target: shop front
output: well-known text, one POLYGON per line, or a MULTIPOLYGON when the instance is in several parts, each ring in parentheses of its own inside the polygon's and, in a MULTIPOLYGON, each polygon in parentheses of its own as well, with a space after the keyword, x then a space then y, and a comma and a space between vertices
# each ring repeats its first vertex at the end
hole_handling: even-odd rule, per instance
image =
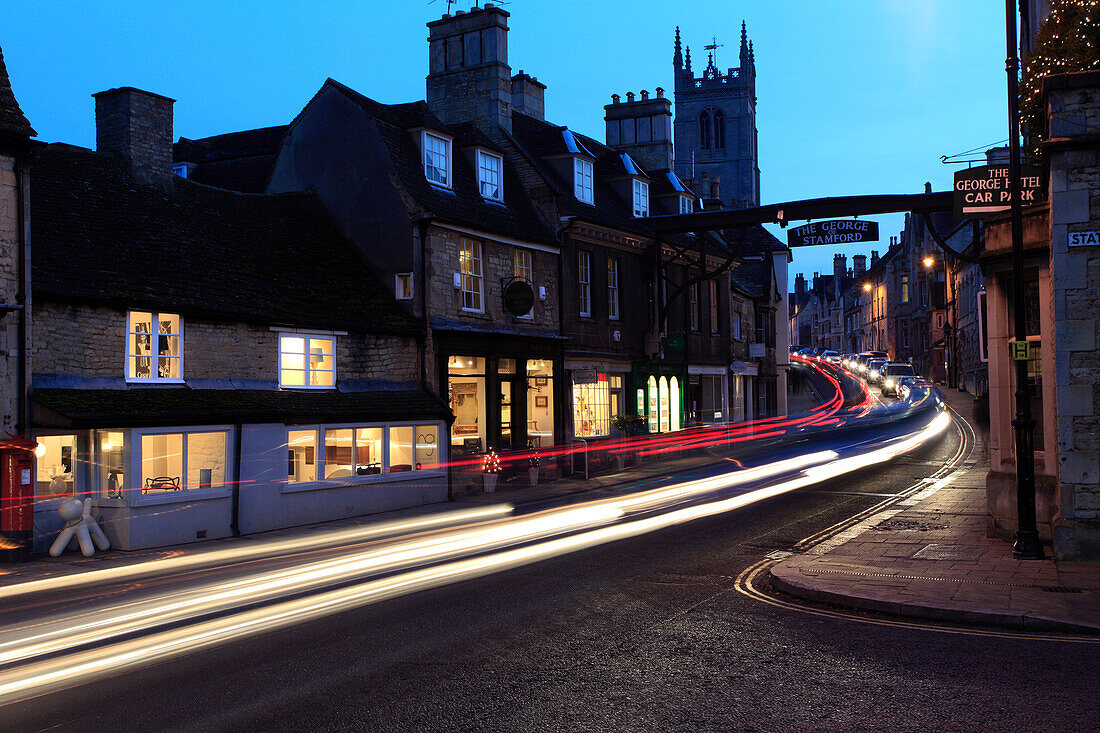
POLYGON ((729 398, 729 388, 727 376, 728 369, 724 366, 688 365, 688 387, 686 399, 686 407, 689 424, 710 425, 729 422, 731 418, 729 398))
POLYGON ((560 361, 554 358, 555 344, 525 349, 526 344, 502 343, 479 348, 470 343, 446 347, 441 356, 445 398, 456 418, 451 430, 451 453, 456 456, 483 453, 489 449, 502 450, 549 447, 557 442, 560 361))
POLYGON ((630 387, 630 363, 578 358, 566 360, 565 364, 568 371, 572 412, 572 437, 586 439, 606 437, 610 436, 614 418, 625 411, 626 390, 630 387))
POLYGON ((685 427, 684 394, 687 382, 687 371, 685 365, 670 365, 646 363, 636 365, 633 375, 635 405, 638 415, 642 416, 649 433, 677 431, 685 427))

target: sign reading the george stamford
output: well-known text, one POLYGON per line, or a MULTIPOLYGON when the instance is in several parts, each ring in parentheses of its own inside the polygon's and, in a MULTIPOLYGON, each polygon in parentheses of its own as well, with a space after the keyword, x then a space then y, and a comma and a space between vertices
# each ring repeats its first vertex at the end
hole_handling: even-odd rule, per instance
MULTIPOLYGON (((1005 211, 1010 208, 1009 164, 999 164, 971 168, 956 172, 954 176, 954 218, 959 219, 979 217, 989 214, 1005 211)), ((1027 206, 1038 202, 1041 182, 1041 170, 1033 166, 1020 166, 1020 179, 1021 205, 1027 206)))
POLYGON ((877 222, 857 220, 830 220, 814 222, 788 230, 788 246, 808 246, 877 241, 879 237, 877 222))

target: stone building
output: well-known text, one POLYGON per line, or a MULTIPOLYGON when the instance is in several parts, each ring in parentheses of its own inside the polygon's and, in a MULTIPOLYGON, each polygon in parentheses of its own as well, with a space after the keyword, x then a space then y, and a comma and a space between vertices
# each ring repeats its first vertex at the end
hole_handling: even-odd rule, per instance
POLYGON ((725 202, 735 207, 759 206, 760 202, 760 174, 758 160, 756 116, 756 76, 754 52, 742 22, 738 66, 721 71, 716 57, 718 49, 709 47, 707 63, 700 76, 696 77, 692 67, 690 47, 682 54, 679 27, 676 31, 673 63, 675 79, 674 94, 676 110, 674 172, 705 199, 725 202))
POLYGON ((26 162, 35 132, 22 112, 12 90, 2 52, 0 50, 0 438, 24 433, 27 429, 26 397, 29 371, 28 350, 31 315, 30 311, 27 222, 26 208, 29 177, 26 162))
POLYGON ((130 87, 96 94, 97 151, 57 143, 38 147, 30 161, 35 331, 32 352, 32 434, 43 450, 35 466, 35 546, 43 550, 59 526, 57 503, 68 497, 93 497, 100 522, 115 548, 136 549, 289 526, 444 500, 447 496, 447 407, 420 387, 419 332, 415 320, 398 308, 313 193, 241 194, 194 182, 172 173, 172 99, 130 87))

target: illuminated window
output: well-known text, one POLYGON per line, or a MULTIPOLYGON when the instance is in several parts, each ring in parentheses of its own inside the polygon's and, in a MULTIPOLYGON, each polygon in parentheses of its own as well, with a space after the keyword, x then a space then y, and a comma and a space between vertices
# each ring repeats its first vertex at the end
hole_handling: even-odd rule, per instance
POLYGON ((449 140, 425 131, 423 141, 424 160, 423 160, 425 175, 429 182, 446 187, 451 187, 451 144, 449 140))
POLYGON ((481 195, 485 198, 497 201, 503 201, 502 184, 502 172, 503 162, 502 157, 481 151, 478 151, 479 184, 481 195))
MULTIPOLYGON (((532 253, 528 250, 518 248, 513 250, 513 276, 529 283, 533 283, 532 253)), ((534 306, 533 304, 531 310, 520 318, 533 318, 534 306)))
POLYGON ((475 312, 483 312, 483 282, 482 273, 481 242, 467 239, 462 239, 460 245, 460 271, 461 275, 462 309, 475 312))
POLYGON ((80 471, 76 459, 77 436, 75 434, 38 436, 36 440, 41 446, 42 455, 36 457, 35 499, 39 500, 58 499, 72 497, 75 492, 75 483, 80 471))
POLYGON ((593 176, 593 165, 590 161, 579 158, 574 158, 574 192, 577 199, 583 202, 591 204, 594 203, 593 176))
POLYGON ((610 433, 611 396, 609 388, 608 374, 596 373, 589 370, 579 370, 574 372, 573 393, 574 436, 579 437, 605 436, 610 433))
POLYGON ((900 301, 903 303, 908 303, 910 299, 909 290, 909 274, 901 274, 900 291, 900 301))
POLYGON ((684 214, 689 214, 694 212, 694 202, 690 197, 684 196, 679 196, 679 213, 684 214))
POLYGON ((182 381, 182 356, 183 352, 182 319, 176 314, 136 311, 129 311, 128 316, 128 338, 126 376, 128 380, 143 381, 182 381))
POLYGON ((122 431, 96 431, 94 439, 94 459, 98 491, 101 496, 111 499, 125 499, 126 481, 126 433, 122 431))
POLYGON ((398 300, 411 300, 413 296, 412 273, 399 273, 395 275, 395 295, 398 300))
POLYGON ((288 483, 311 482, 317 480, 317 458, 318 430, 290 430, 288 434, 288 483))
POLYGON ((590 253, 581 250, 578 255, 579 308, 581 316, 591 316, 591 280, 590 253))
POLYGON ((619 320, 619 262, 618 258, 610 257, 607 260, 607 278, 608 300, 608 316, 610 320, 619 320))
POLYGON ((308 335, 283 332, 280 336, 280 386, 302 388, 331 388, 335 386, 335 337, 308 335))
POLYGON ((633 184, 633 215, 636 217, 645 217, 649 215, 649 190, 648 183, 634 179, 633 184))
POLYGON ((227 435, 225 431, 207 432, 163 433, 148 433, 141 435, 141 495, 168 494, 214 488, 224 488, 226 484, 227 435))

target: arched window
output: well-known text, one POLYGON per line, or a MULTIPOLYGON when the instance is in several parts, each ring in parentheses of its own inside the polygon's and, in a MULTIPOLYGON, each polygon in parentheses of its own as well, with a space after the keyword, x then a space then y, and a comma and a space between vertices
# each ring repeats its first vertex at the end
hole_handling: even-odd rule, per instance
POLYGON ((699 121, 700 139, 700 147, 703 149, 709 149, 711 146, 711 117, 709 111, 705 110, 700 115, 699 121))
POLYGON ((678 378, 674 376, 670 380, 669 392, 670 394, 670 430, 676 431, 681 429, 680 418, 680 396, 678 378))
POLYGON ((667 377, 661 376, 658 383, 659 405, 659 413, 658 432, 667 432, 669 429, 669 411, 670 407, 669 398, 669 385, 667 377))
POLYGON ((724 115, 721 110, 715 109, 711 115, 713 126, 713 144, 715 149, 724 149, 725 125, 724 115))

